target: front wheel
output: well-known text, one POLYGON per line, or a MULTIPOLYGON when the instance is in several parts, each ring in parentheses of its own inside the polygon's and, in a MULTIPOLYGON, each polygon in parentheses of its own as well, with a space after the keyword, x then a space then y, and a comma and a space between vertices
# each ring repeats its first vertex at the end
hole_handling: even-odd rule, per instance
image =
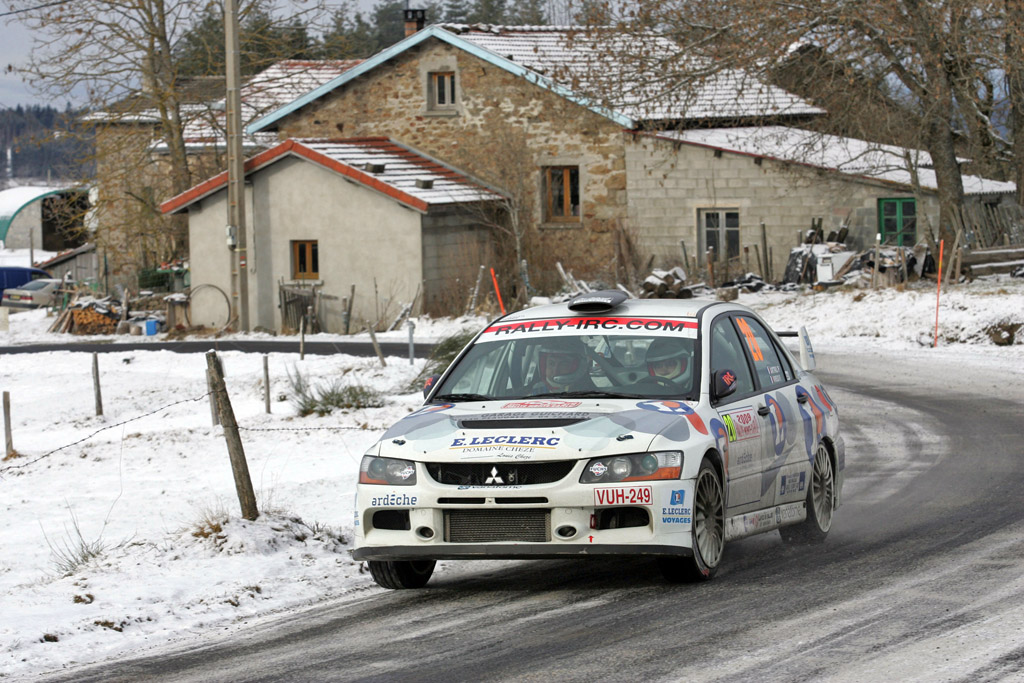
POLYGON ((399 589, 422 588, 429 580, 435 567, 436 561, 432 560, 416 561, 379 561, 369 560, 368 564, 371 575, 375 582, 382 587, 390 589, 399 589))
POLYGON ((721 480, 711 461, 705 458, 702 463, 695 482, 691 534, 692 558, 659 558, 659 564, 664 578, 671 583, 706 581, 711 579, 716 573, 721 560, 725 545, 724 526, 724 498, 721 480))
POLYGON ((824 542, 831 527, 835 505, 835 479, 831 458, 826 446, 822 441, 816 449, 812 475, 806 503, 808 517, 801 523, 780 528, 780 534, 785 542, 792 544, 815 544, 824 542))

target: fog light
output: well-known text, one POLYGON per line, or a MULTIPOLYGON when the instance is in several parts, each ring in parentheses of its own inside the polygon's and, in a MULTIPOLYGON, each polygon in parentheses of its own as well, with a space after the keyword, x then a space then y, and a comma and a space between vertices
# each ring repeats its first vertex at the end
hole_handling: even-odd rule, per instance
POLYGON ((569 538, 573 537, 576 533, 575 527, 566 525, 559 527, 556 531, 557 535, 562 538, 569 538))
POLYGON ((417 528, 416 533, 420 538, 426 539, 430 539, 434 537, 434 532, 431 528, 424 526, 417 528))

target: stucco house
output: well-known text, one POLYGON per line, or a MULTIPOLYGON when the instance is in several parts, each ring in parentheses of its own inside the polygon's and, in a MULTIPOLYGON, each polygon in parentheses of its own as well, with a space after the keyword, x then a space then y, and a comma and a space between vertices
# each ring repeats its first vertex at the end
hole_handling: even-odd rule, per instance
MULTIPOLYGON (((403 306, 418 301, 417 311, 444 312, 456 301, 464 307, 467 288, 475 280, 480 263, 488 261, 490 234, 481 226, 482 206, 499 201, 502 196, 451 168, 384 137, 337 140, 289 139, 245 161, 248 232, 246 257, 250 325, 280 330, 279 286, 317 286, 328 298, 318 320, 326 331, 341 332, 341 300, 356 286, 352 309, 352 328, 393 318, 403 306)), ((162 204, 164 213, 188 212, 191 276, 194 290, 190 316, 193 324, 220 327, 229 321, 226 303, 231 292, 232 251, 225 245, 226 171, 162 204)))

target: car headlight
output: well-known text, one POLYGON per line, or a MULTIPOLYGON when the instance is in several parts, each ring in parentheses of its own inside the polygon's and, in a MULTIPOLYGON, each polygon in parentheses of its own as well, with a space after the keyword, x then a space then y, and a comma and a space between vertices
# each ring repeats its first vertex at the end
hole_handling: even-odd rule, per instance
POLYGON ((580 483, 599 483, 669 479, 678 479, 682 473, 683 453, 679 451, 665 451, 661 452, 621 455, 591 459, 586 465, 580 479, 580 483))
POLYGON ((406 460, 371 456, 363 456, 360 466, 359 483, 364 484, 374 484, 400 486, 416 485, 416 469, 414 463, 406 460))

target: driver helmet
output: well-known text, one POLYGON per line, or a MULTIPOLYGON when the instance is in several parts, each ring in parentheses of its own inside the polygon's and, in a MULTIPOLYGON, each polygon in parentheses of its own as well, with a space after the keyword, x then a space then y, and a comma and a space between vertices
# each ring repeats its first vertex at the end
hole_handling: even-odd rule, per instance
POLYGON ((693 352, 693 341, 688 339, 668 337, 661 337, 653 341, 648 348, 645 359, 650 376, 673 380, 683 375, 686 371, 693 352))
POLYGON ((569 337, 550 339, 542 343, 538 353, 538 360, 541 379, 550 390, 563 390, 582 379, 587 374, 588 368, 585 349, 581 340, 569 337))

